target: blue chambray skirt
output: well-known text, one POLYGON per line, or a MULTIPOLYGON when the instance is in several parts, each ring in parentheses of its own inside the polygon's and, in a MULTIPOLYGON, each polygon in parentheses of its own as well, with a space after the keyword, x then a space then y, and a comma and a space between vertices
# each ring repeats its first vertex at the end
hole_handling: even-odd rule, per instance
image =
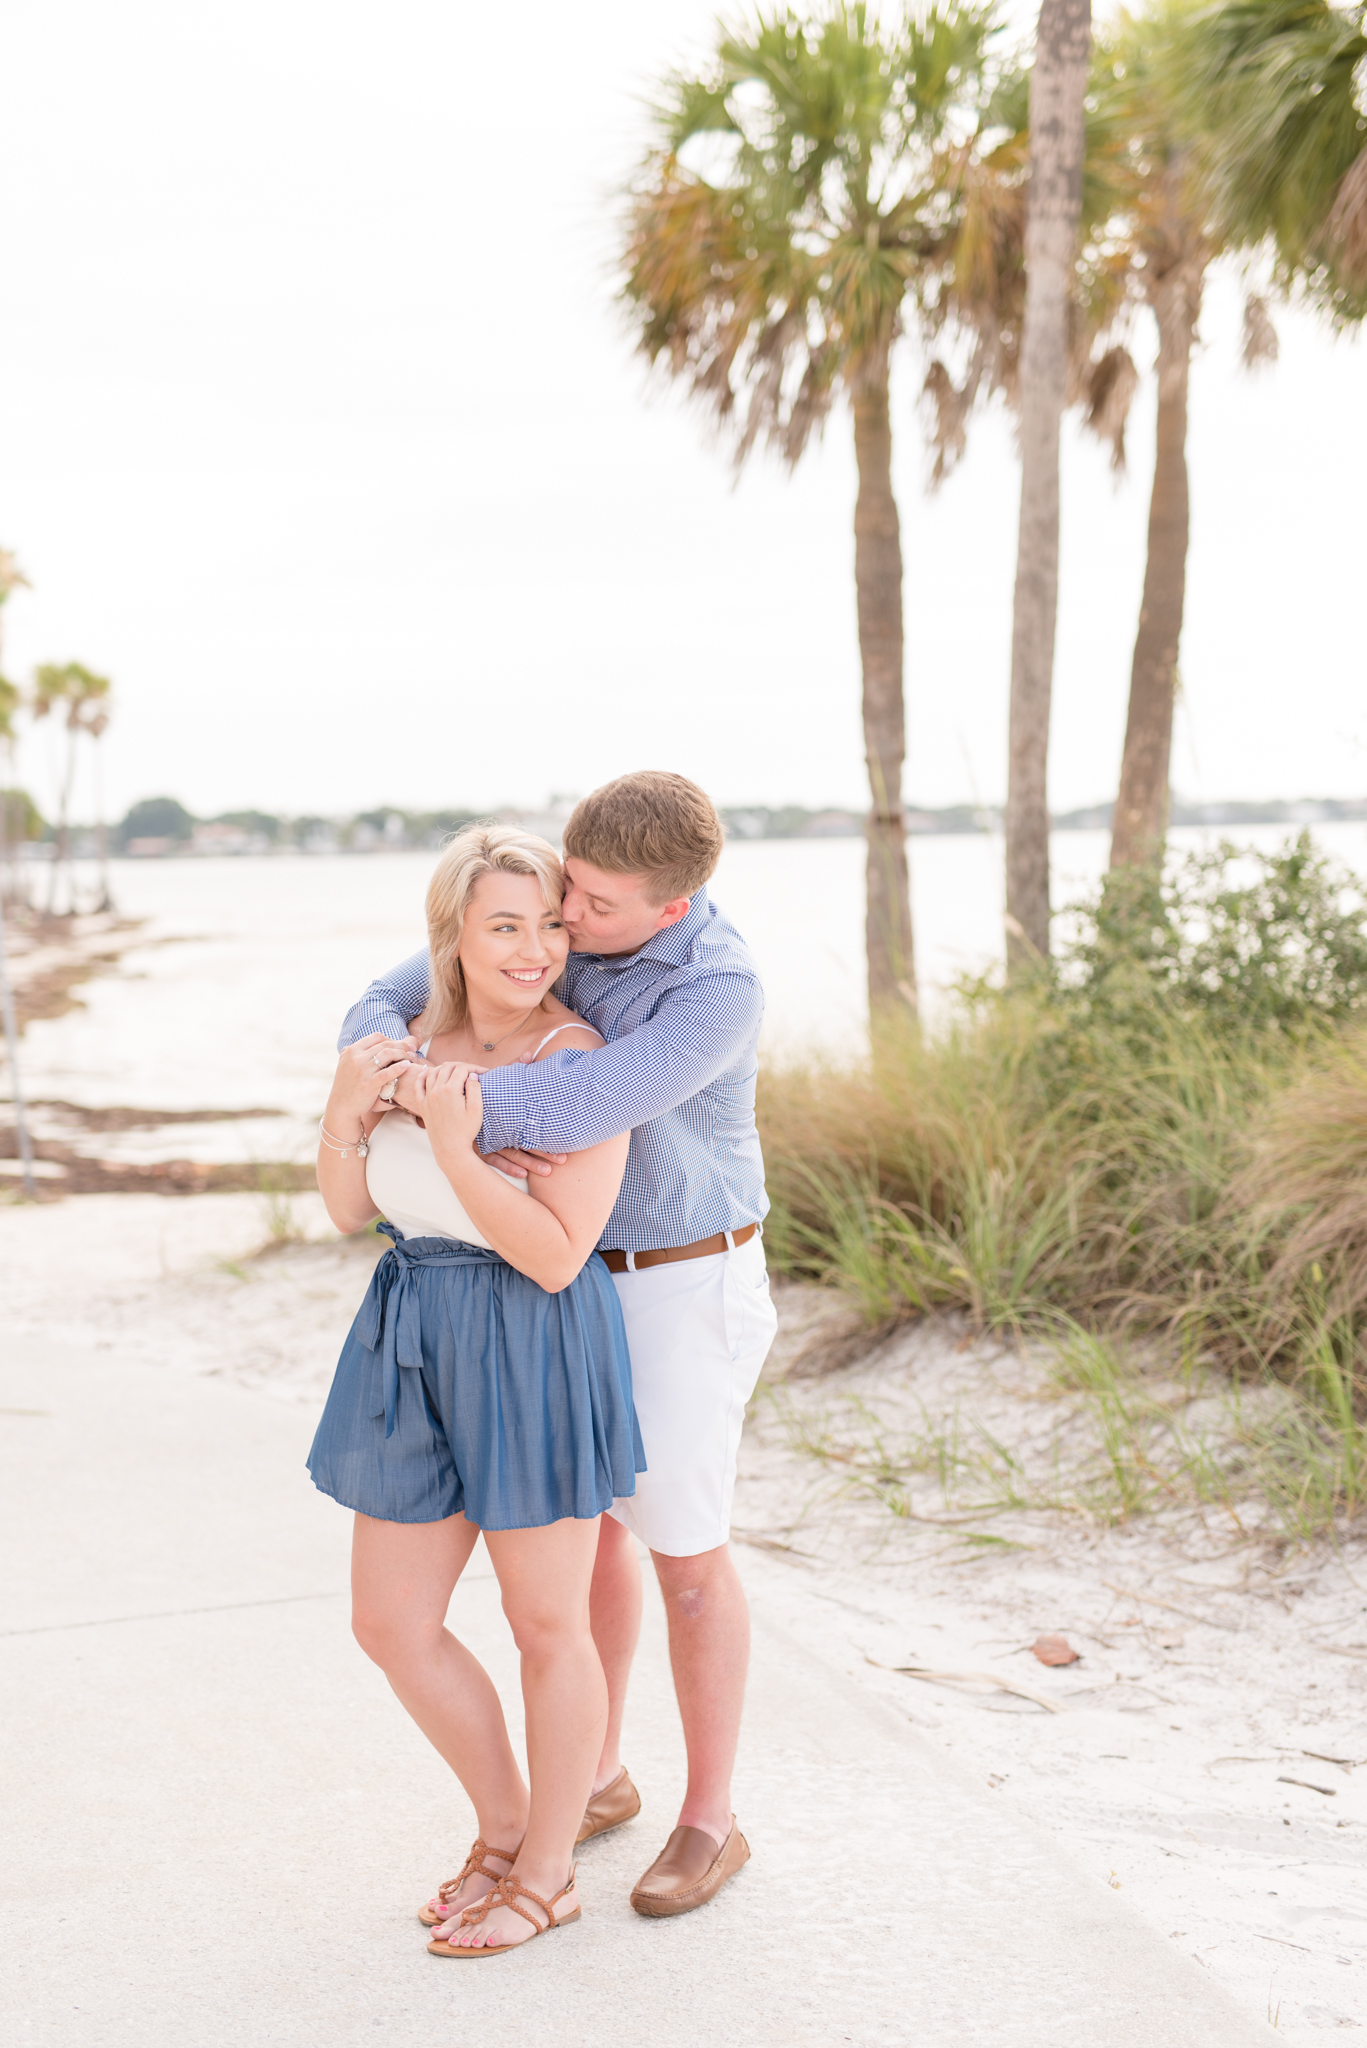
POLYGON ((428 1523, 462 1512, 481 1528, 497 1531, 546 1526, 564 1518, 595 1518, 617 1497, 632 1495, 645 1460, 633 1403, 630 1364, 620 1305, 609 1271, 596 1253, 566 1290, 550 1294, 489 1250, 435 1237, 402 1239, 387 1224, 380 1227, 396 1240, 380 1261, 342 1351, 307 1464, 315 1485, 340 1503, 373 1518, 404 1523, 428 1523))

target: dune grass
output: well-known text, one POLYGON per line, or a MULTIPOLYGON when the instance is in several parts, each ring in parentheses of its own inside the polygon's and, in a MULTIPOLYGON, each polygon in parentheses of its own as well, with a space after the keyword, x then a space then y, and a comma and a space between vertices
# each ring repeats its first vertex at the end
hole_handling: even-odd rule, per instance
POLYGON ((1060 1335, 1059 1358, 1091 1356, 1092 1383, 1081 1384, 1111 1455, 1108 1498, 1135 1513, 1158 1496, 1140 1449, 1155 1420, 1102 1339, 1157 1338, 1175 1369, 1221 1370, 1232 1382, 1276 1380, 1294 1392, 1273 1430, 1259 1422, 1232 1468, 1164 1424, 1163 1485, 1220 1489, 1254 1481, 1290 1533, 1358 1512, 1367 1497, 1367 951, 1357 883, 1331 870, 1303 840, 1273 857, 1224 852, 1189 862, 1162 887, 1131 881, 1080 912, 1059 965, 1025 989, 964 988, 949 1020, 935 1033, 887 1027, 863 1061, 790 1063, 761 1077, 760 1120, 774 1210, 765 1232, 772 1260, 787 1271, 839 1286, 873 1326, 952 1307, 982 1330, 1060 1335))

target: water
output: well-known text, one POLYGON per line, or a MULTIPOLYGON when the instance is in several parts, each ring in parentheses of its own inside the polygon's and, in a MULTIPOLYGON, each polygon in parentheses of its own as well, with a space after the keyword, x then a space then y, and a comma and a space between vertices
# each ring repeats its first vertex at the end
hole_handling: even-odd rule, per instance
MULTIPOLYGON (((148 922, 115 971, 83 986, 83 1006, 60 1018, 31 1024, 23 1042, 28 1093, 96 1107, 267 1109, 285 1113, 258 1120, 108 1135, 98 1142, 103 1157, 142 1161, 188 1155, 207 1160, 309 1157, 330 1077, 340 1017, 368 980, 424 943, 422 902, 434 854, 115 862, 112 883, 121 912, 148 922)), ((730 842, 712 893, 750 941, 767 991, 766 1047, 772 1052, 815 1044, 834 1052, 857 1048, 864 1030, 863 843, 858 840, 730 842)), ((921 837, 910 842, 918 967, 924 997, 932 1010, 958 975, 986 970, 999 955, 1002 912, 1001 842, 986 835, 921 837)), ((1107 834, 1056 834, 1053 846, 1056 901, 1063 903, 1095 885, 1105 867, 1107 834)), ((1367 825, 1319 825, 1314 835, 1325 851, 1359 870, 1367 869, 1367 825)), ((1287 840, 1286 826, 1244 827, 1238 841, 1271 848, 1287 840)), ((1190 827, 1171 834, 1175 849, 1212 843, 1220 834, 1190 827)))

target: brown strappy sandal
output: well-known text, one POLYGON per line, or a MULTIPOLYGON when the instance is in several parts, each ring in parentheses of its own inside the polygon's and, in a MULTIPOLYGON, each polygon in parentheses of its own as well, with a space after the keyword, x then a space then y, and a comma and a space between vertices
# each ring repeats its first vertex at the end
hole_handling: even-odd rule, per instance
MULTIPOLYGON (((496 1906, 506 1906, 524 1918, 533 1928, 532 1940, 542 1933, 577 1920, 582 1909, 578 1906, 559 1919, 553 1907, 574 1887, 577 1865, 572 1868, 567 1884, 548 1901, 531 1892, 510 1875, 497 1881, 493 1890, 461 1914, 461 1928, 479 1925, 496 1906), (529 1900, 546 1914, 547 1924, 543 1927, 517 1901, 519 1897, 529 1900)), ((503 1954, 527 1946, 526 1942, 476 1946, 454 1944, 441 1938, 428 1943, 428 1952, 438 1956, 472 1958, 503 1954)))
POLYGON ((483 1858, 490 1856, 512 1863, 519 1851, 502 1851, 486 1843, 482 1837, 477 1837, 459 1874, 441 1885, 436 1896, 439 1903, 448 1907, 447 1911, 437 1911, 431 1900, 419 1910, 419 1921, 426 1927, 438 1926, 454 1916, 449 1904, 469 1876, 479 1874, 497 1883, 498 1875, 487 1868, 483 1858))

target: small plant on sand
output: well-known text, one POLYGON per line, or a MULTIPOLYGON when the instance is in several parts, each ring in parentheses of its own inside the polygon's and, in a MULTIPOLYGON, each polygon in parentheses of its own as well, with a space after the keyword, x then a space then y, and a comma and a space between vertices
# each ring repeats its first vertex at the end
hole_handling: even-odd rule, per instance
POLYGON ((258 1162, 256 1171, 258 1186, 264 1201, 267 1236, 263 1249, 278 1249, 291 1244, 303 1242, 306 1234, 299 1220, 293 1198, 297 1183, 297 1170, 290 1161, 258 1162))

